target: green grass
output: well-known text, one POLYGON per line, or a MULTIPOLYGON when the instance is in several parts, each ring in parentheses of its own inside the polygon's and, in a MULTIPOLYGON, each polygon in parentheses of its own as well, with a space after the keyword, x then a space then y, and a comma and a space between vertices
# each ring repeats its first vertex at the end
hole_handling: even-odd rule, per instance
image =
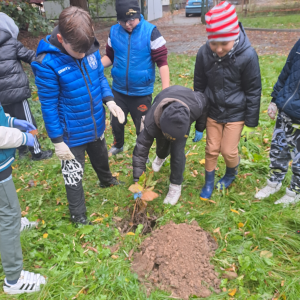
MULTIPOLYGON (((265 185, 268 172, 269 159, 267 149, 270 145, 263 142, 265 138, 271 139, 274 122, 270 120, 265 112, 270 100, 269 95, 286 58, 275 56, 260 57, 263 88, 260 123, 255 134, 246 142, 241 140, 240 144, 241 162, 238 178, 225 194, 214 191, 212 199, 216 203, 199 200, 199 192, 204 183, 204 166, 198 162, 204 158, 205 142, 193 143, 194 129, 193 126, 186 147, 186 151, 196 146, 191 152, 199 154, 188 156, 185 170, 182 197, 179 203, 174 207, 166 207, 161 204, 168 189, 170 169, 167 162, 159 174, 154 175, 159 181, 154 190, 162 190, 162 195, 148 205, 159 218, 159 226, 172 220, 177 223, 196 221, 217 239, 219 247, 211 261, 215 266, 216 271, 222 276, 224 269, 235 267, 239 277, 234 280, 222 279, 222 294, 212 295, 208 299, 270 300, 277 293, 283 299, 296 300, 300 299, 300 265, 299 252, 300 238, 294 231, 300 228, 300 204, 283 209, 281 206, 275 206, 274 201, 283 195, 291 177, 290 170, 280 192, 262 201, 255 201, 254 196, 256 189, 265 185), (265 258, 260 256, 261 251, 270 251, 273 257, 265 258), (235 297, 228 296, 228 290, 238 288, 235 297), (190 175, 195 168, 200 174, 195 178, 190 175), (212 232, 220 226, 220 235, 212 232)), ((130 269, 130 263, 125 256, 132 248, 137 249, 144 237, 138 236, 121 236, 113 221, 113 216, 126 217, 134 202, 128 187, 132 183, 131 156, 135 144, 134 127, 131 119, 126 128, 126 141, 125 152, 122 157, 110 159, 111 171, 120 173, 120 177, 127 185, 103 190, 98 188, 98 181, 87 157, 85 169, 84 184, 88 214, 97 213, 91 220, 101 217, 104 222, 93 227, 89 226, 76 228, 70 223, 66 195, 60 169, 60 163, 55 157, 46 162, 16 161, 13 176, 18 192, 22 211, 28 210, 27 217, 32 220, 37 219, 43 220, 38 229, 22 234, 22 243, 25 269, 42 273, 48 277, 48 283, 39 294, 10 297, 0 292, 0 299, 48 299, 128 300, 145 299, 154 300, 170 298, 168 293, 156 289, 149 297, 130 269), (121 241, 121 246, 117 253, 118 259, 111 258, 111 253, 105 246, 112 245, 121 241), (98 254, 81 246, 87 242, 98 250, 98 254), (36 181, 36 187, 27 187, 30 179, 36 181), (48 233, 48 238, 43 238, 44 233, 48 233)), ((172 83, 192 87, 195 57, 180 55, 171 55, 169 59, 172 83)), ((39 102, 31 102, 32 108, 37 118, 42 134, 41 143, 47 148, 52 145, 46 136, 41 117, 39 102)), ((219 157, 217 179, 224 175, 225 167, 223 159, 219 157)), ((108 128, 105 134, 109 146, 112 142, 111 128, 108 128)), ((160 91, 160 79, 156 79, 155 94, 160 91)), ((155 158, 155 147, 151 148, 150 161, 155 158)), ((4 280, 4 273, 0 266, 0 279, 4 280)))
POLYGON ((272 13, 264 13, 264 16, 243 17, 242 14, 239 14, 239 21, 242 22, 242 23, 244 27, 259 28, 281 29, 299 29, 300 27, 300 15, 298 14, 290 14, 282 16, 276 16, 272 13))

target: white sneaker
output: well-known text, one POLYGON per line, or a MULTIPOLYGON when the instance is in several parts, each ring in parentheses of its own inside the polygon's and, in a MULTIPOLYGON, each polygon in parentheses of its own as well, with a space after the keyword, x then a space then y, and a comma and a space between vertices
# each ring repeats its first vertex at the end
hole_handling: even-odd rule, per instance
POLYGON ((20 232, 23 232, 21 231, 32 229, 32 228, 37 226, 38 224, 38 222, 34 221, 35 222, 30 222, 26 217, 22 217, 24 218, 21 218, 21 225, 20 232))
POLYGON ((162 166, 166 159, 167 158, 163 159, 160 159, 157 155, 156 157, 152 164, 152 168, 154 172, 159 172, 162 166))
POLYGON ((300 201, 300 194, 296 194, 293 190, 292 192, 289 188, 286 188, 286 194, 281 198, 274 203, 277 204, 284 204, 284 206, 288 206, 290 204, 294 204, 300 201))
POLYGON ((37 273, 34 273, 22 270, 19 278, 17 283, 13 285, 8 284, 6 278, 4 280, 3 288, 5 293, 10 294, 14 294, 31 293, 36 292, 41 290, 40 285, 45 284, 46 284, 46 279, 41 275, 37 273))
POLYGON ((164 204, 168 204, 175 205, 178 201, 180 197, 181 193, 181 185, 172 184, 172 182, 169 186, 169 190, 167 195, 163 202, 164 204))
POLYGON ((267 186, 266 186, 260 190, 260 191, 256 193, 255 198, 260 199, 266 198, 267 197, 275 193, 281 189, 282 183, 280 182, 272 182, 269 180, 267 180, 267 186))

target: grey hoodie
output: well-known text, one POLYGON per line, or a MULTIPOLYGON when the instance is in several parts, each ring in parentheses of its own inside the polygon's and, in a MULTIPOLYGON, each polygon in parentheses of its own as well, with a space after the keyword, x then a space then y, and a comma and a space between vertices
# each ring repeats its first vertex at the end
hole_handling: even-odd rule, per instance
POLYGON ((17 39, 19 33, 19 29, 15 23, 14 20, 4 13, 2 12, 0 12, 0 29, 3 29, 10 33, 13 38, 17 39))
POLYGON ((26 48, 22 43, 17 40, 19 30, 12 18, 1 12, 0 13, 0 99, 5 111, 5 105, 13 104, 24 100, 32 96, 30 91, 28 79, 22 67, 21 61, 31 64, 35 57, 35 52, 26 48))

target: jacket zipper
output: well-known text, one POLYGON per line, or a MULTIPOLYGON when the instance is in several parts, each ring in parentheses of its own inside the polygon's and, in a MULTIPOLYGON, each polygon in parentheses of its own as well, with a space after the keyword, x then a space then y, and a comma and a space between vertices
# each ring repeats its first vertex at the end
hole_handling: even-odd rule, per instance
POLYGON ((294 96, 296 93, 298 89, 300 84, 300 80, 299 80, 296 88, 294 92, 286 102, 282 108, 283 111, 284 108, 288 103, 294 96))
POLYGON ((95 140, 99 139, 98 138, 97 133, 97 128, 95 119, 93 113, 94 112, 93 109, 93 100, 88 84, 83 71, 80 64, 79 65, 76 59, 74 59, 76 63, 80 70, 83 77, 89 94, 90 100, 91 111, 91 115, 94 125, 95 136, 95 140))
POLYGON ((129 94, 128 81, 129 64, 130 52, 130 47, 131 35, 129 35, 128 44, 128 49, 127 62, 126 77, 126 83, 127 95, 129 94))

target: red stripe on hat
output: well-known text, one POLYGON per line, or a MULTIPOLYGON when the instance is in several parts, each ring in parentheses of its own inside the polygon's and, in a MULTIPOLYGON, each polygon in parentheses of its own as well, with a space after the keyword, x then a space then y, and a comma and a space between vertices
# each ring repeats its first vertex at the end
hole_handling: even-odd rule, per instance
POLYGON ((232 6, 229 2, 228 5, 224 7, 218 7, 222 5, 218 5, 216 6, 211 10, 212 12, 212 13, 216 14, 221 13, 225 10, 227 10, 232 6))
POLYGON ((239 27, 238 20, 237 16, 236 18, 235 18, 231 21, 224 24, 218 27, 212 28, 206 28, 206 31, 209 32, 216 32, 226 28, 226 27, 230 27, 228 26, 235 24, 233 23, 237 23, 237 25, 229 30, 234 30, 234 29, 239 27))
POLYGON ((228 33, 224 34, 212 35, 208 35, 208 39, 210 40, 211 39, 223 38, 236 36, 240 33, 238 32, 236 33, 228 33))
POLYGON ((211 20, 206 20, 206 23, 209 25, 220 22, 235 14, 236 12, 234 8, 232 11, 228 13, 224 13, 224 15, 223 15, 218 18, 210 19, 211 20))

